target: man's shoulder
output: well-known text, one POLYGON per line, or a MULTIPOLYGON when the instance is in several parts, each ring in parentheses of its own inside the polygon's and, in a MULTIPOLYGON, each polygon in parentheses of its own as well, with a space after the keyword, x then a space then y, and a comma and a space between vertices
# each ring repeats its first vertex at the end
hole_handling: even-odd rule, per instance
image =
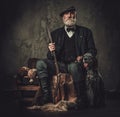
POLYGON ((87 31, 91 31, 91 29, 87 27, 78 25, 76 25, 76 28, 79 30, 87 31))

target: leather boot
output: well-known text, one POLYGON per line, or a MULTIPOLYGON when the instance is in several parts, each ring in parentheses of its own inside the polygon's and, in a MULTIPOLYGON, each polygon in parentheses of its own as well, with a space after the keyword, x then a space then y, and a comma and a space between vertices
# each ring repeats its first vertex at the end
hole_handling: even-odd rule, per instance
POLYGON ((46 77, 41 78, 39 79, 40 83, 41 91, 42 89, 42 94, 41 98, 39 102, 39 105, 42 105, 52 102, 52 95, 51 91, 50 84, 48 81, 48 78, 46 77))
POLYGON ((77 97, 77 101, 76 101, 78 109, 83 109, 88 107, 88 100, 86 90, 86 86, 84 81, 79 81, 81 82, 75 82, 74 84, 76 92, 77 97))

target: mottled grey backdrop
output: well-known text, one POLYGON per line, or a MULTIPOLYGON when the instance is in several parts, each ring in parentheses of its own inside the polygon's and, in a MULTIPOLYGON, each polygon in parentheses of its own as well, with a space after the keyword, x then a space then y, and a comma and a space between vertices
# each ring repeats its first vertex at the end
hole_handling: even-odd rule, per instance
POLYGON ((119 2, 113 2, 115 1, 107 2, 104 0, 18 0, 2 0, 0 6, 0 44, 1 66, 0 64, 1 72, 1 79, 5 81, 5 76, 9 76, 15 74, 18 68, 22 66, 26 65, 27 60, 30 58, 45 58, 47 50, 47 40, 48 38, 46 32, 46 21, 48 21, 50 25, 50 29, 51 31, 63 25, 60 16, 59 18, 59 13, 64 9, 72 5, 76 7, 77 11, 77 24, 85 26, 89 28, 93 31, 95 42, 98 52, 97 56, 99 64, 99 69, 102 74, 104 78, 105 86, 106 89, 112 89, 119 88, 120 83, 119 79, 120 67, 119 61, 120 57, 119 53, 120 49, 119 39, 120 37, 120 23, 119 25, 120 17, 120 13, 119 2))

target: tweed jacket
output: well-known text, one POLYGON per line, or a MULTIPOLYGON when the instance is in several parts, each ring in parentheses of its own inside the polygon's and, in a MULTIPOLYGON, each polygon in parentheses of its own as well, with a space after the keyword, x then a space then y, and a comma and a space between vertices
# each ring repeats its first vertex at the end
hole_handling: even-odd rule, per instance
MULTIPOLYGON (((75 42, 76 52, 77 56, 82 56, 86 53, 88 52, 92 54, 94 56, 96 56, 97 52, 94 41, 93 37, 92 32, 91 30, 85 27, 76 25, 76 29, 74 34, 75 36, 75 42)), ((52 39, 54 43, 55 41, 56 51, 55 49, 56 56, 58 61, 61 61, 62 59, 61 52, 63 48, 64 44, 65 36, 65 32, 66 34, 64 27, 60 27, 62 28, 59 28, 55 30, 52 32, 51 33, 52 39)), ((48 59, 53 59, 53 57, 50 51, 48 51, 47 55, 48 59)))

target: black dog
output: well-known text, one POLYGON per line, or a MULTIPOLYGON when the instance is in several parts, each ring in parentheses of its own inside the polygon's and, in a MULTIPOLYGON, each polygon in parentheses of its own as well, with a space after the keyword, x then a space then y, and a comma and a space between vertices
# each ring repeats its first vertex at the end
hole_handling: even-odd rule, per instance
POLYGON ((98 71, 97 69, 98 67, 97 59, 96 58, 91 55, 93 54, 87 53, 85 55, 84 53, 83 60, 83 64, 86 69, 87 72, 86 77, 87 93, 88 98, 90 106, 97 107, 103 107, 105 104, 105 98, 104 87, 104 83, 102 77, 98 71))

